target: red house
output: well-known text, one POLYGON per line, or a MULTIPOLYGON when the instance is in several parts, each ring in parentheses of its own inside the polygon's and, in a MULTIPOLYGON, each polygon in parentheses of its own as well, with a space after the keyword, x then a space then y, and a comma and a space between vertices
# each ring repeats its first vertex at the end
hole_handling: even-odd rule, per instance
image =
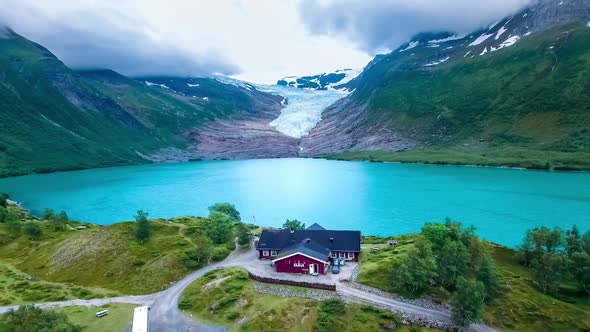
POLYGON ((317 223, 304 230, 263 230, 256 248, 259 252, 259 258, 272 260, 277 272, 308 274, 326 274, 331 263, 336 259, 351 261, 357 261, 361 250, 361 236, 360 231, 342 231, 326 230, 317 223))

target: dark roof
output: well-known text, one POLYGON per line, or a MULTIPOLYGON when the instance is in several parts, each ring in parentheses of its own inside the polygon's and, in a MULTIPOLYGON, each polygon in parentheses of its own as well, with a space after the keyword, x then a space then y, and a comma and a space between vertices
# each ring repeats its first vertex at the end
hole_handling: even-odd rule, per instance
POLYGON ((304 240, 309 239, 316 244, 329 250, 340 251, 344 251, 361 252, 361 235, 360 231, 346 231, 324 230, 297 230, 293 231, 287 230, 267 230, 263 230, 256 249, 271 250, 283 250, 294 245, 302 243, 304 240))
POLYGON ((326 229, 317 223, 315 223, 310 226, 305 229, 307 230, 326 230, 326 229))
POLYGON ((318 260, 324 262, 328 261, 330 250, 314 242, 309 239, 305 239, 301 242, 293 245, 283 249, 280 254, 274 259, 277 260, 289 256, 293 254, 300 253, 318 260))

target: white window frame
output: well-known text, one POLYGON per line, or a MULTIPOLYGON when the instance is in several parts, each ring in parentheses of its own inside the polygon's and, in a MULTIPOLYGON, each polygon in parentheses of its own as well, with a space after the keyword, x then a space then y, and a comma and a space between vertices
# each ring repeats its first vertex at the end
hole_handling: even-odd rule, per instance
POLYGON ((276 250, 271 250, 270 252, 270 256, 273 257, 277 256, 278 255, 278 251, 276 250))
POLYGON ((346 253, 344 252, 339 252, 339 258, 346 258, 346 253))
POLYGON ((294 263, 293 266, 296 267, 305 267, 305 263, 303 262, 298 261, 294 263))
POLYGON ((330 253, 330 257, 333 258, 337 258, 337 252, 331 251, 330 253))
POLYGON ((348 257, 346 258, 350 259, 354 259, 354 253, 352 252, 348 252, 347 255, 348 257))
POLYGON ((263 250, 262 254, 264 257, 268 257, 269 255, 269 251, 267 250, 263 250))

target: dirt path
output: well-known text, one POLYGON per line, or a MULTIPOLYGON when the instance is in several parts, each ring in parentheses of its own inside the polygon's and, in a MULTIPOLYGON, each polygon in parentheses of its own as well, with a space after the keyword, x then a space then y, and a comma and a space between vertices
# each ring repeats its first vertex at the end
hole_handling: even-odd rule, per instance
MULTIPOLYGON (((256 251, 252 249, 244 251, 236 250, 222 262, 209 265, 188 275, 161 292, 142 296, 124 296, 120 297, 90 300, 75 300, 36 304, 41 307, 92 306, 99 306, 109 303, 128 303, 151 306, 151 319, 153 331, 181 332, 198 331, 212 332, 227 331, 225 327, 207 325, 190 318, 178 309, 178 302, 185 288, 194 281, 208 272, 219 268, 232 267, 241 267, 248 270, 251 265, 252 260, 257 259, 256 251)), ((446 323, 450 322, 450 316, 447 312, 426 308, 356 289, 345 283, 337 284, 338 293, 347 301, 388 309, 394 311, 417 315, 436 321, 446 323)), ((484 325, 471 325, 472 330, 479 332, 491 332, 496 330, 484 325)), ((0 314, 17 307, 16 305, 8 307, 0 307, 0 314)))

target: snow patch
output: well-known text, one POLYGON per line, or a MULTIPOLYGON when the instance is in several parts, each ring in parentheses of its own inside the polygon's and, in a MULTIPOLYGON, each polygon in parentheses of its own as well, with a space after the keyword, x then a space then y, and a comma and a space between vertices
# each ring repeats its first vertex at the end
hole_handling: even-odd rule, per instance
POLYGON ((494 34, 483 34, 480 36, 474 41, 470 44, 468 45, 471 46, 475 46, 479 45, 484 42, 494 34))
POLYGON ((495 40, 498 40, 507 30, 505 26, 503 26, 503 27, 499 29, 496 35, 495 40))
POLYGON ((481 56, 485 55, 488 51, 487 47, 485 48, 484 49, 480 55, 481 56))
POLYGON ((146 85, 151 87, 152 86, 158 86, 165 89, 170 89, 169 87, 163 84, 153 83, 154 82, 145 81, 145 83, 146 85))
POLYGON ((447 57, 442 59, 441 59, 437 61, 432 62, 425 65, 423 66, 426 67, 430 67, 438 65, 443 63, 449 60, 450 58, 451 57, 447 57))
POLYGON ((193 84, 187 83, 188 86, 192 88, 193 87, 198 87, 201 85, 197 84, 193 84))
POLYGON ((426 47, 433 48, 437 48, 441 46, 437 44, 436 44, 430 44, 426 47))
POLYGON ((468 51, 464 56, 464 58, 468 56, 468 55, 472 53, 472 50, 468 51))
POLYGON ((207 97, 203 97, 202 100, 205 101, 209 101, 209 98, 207 97))
POLYGON ((464 38, 464 35, 455 35, 445 38, 436 40, 432 40, 427 43, 431 44, 438 44, 447 42, 452 41, 459 40, 464 38))
POLYGON ((421 43, 418 41, 414 41, 410 42, 408 46, 405 48, 399 51, 400 53, 414 48, 418 46, 421 43))
POLYGON ((509 37, 506 41, 505 41, 501 44, 499 46, 497 49, 497 50, 512 46, 513 45, 518 41, 521 37, 517 35, 509 37))

